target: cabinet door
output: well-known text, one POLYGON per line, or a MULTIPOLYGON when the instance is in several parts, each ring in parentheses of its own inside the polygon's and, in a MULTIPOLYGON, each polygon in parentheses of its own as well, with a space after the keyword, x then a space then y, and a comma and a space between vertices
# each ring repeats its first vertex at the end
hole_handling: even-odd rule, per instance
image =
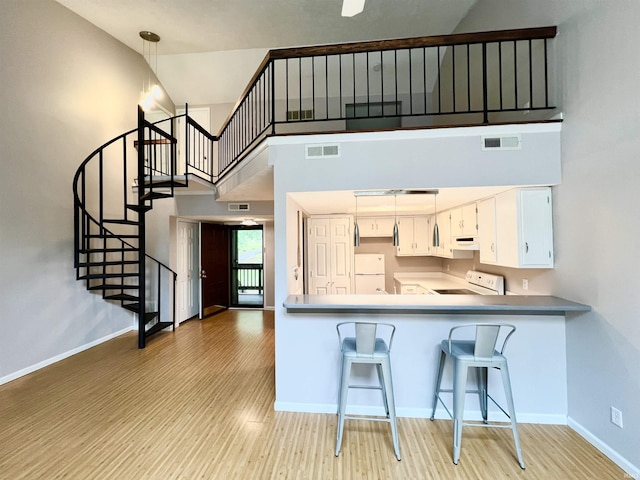
POLYGON ((396 252, 396 256, 406 256, 414 254, 414 223, 412 217, 400 217, 397 219, 399 230, 399 245, 396 252))
POLYGON ((431 253, 432 239, 432 233, 430 226, 431 225, 430 218, 426 216, 419 216, 413 218, 414 248, 414 255, 428 255, 431 253))
POLYGON ((496 225, 495 198, 491 197, 478 203, 478 235, 480 247, 479 254, 480 262, 492 264, 496 263, 496 225))
POLYGON ((437 215, 437 220, 439 231, 440 243, 436 250, 436 255, 443 257, 452 257, 452 251, 451 238, 450 211, 445 211, 447 212, 442 212, 437 215))
POLYGON ((477 210, 475 202, 474 204, 466 205, 461 208, 462 217, 461 230, 461 236, 472 237, 477 235, 477 210))
POLYGON ((393 237, 393 229, 395 221, 395 217, 377 217, 375 220, 375 226, 376 236, 381 237, 393 237))
POLYGON ((549 189, 525 189, 520 191, 520 215, 521 219, 520 230, 521 265, 528 267, 542 266, 549 267, 553 266, 553 246, 551 194, 549 189))

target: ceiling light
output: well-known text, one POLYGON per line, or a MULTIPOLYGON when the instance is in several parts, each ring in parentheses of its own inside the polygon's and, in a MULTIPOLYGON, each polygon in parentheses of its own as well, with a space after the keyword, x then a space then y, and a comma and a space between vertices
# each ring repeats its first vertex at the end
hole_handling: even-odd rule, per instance
POLYGON ((397 247, 399 246, 399 229, 397 221, 397 197, 398 196, 394 195, 394 217, 393 238, 393 245, 397 247))
POLYGON ((344 17, 352 17, 362 12, 365 4, 365 0, 343 0, 342 10, 341 15, 344 17))
POLYGON ((139 104, 140 104, 144 111, 148 111, 154 106, 154 100, 162 99, 162 90, 158 84, 154 82, 152 85, 151 76, 152 73, 157 76, 157 45, 160 40, 159 35, 149 31, 142 31, 138 33, 143 40, 143 47, 142 51, 143 57, 149 66, 146 85, 143 77, 141 97, 139 104), (152 58, 151 46, 153 43, 155 47, 155 51, 152 58))
POLYGON ((358 221, 358 196, 356 196, 356 209, 355 214, 354 235, 354 246, 357 246, 356 247, 360 245, 360 239, 358 221))
POLYGON ((241 223, 242 225, 247 226, 255 226, 259 224, 253 219, 244 219, 241 223))

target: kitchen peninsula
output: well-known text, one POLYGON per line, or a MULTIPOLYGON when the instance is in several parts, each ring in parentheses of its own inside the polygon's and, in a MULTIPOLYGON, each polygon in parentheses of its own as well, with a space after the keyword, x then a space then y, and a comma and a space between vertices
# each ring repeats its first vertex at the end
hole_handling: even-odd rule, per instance
MULTIPOLYGON (((392 323, 397 327, 391 351, 393 378, 398 416, 429 418, 440 341, 446 338, 451 326, 474 322, 501 322, 514 324, 518 329, 510 340, 505 353, 509 360, 516 409, 519 422, 567 424, 567 396, 565 322, 567 317, 578 320, 581 314, 590 310, 589 306, 550 296, 484 295, 289 295, 284 302, 284 315, 278 320, 279 340, 276 345, 276 410, 336 413, 339 364, 339 348, 335 325, 343 321, 374 321, 392 323)), ((378 392, 365 390, 350 392, 349 402, 355 414, 374 414, 382 410, 378 392)), ((499 403, 504 400, 498 374, 489 371, 489 386, 491 393, 499 403)), ((362 369, 360 383, 374 382, 373 371, 362 369)), ((469 418, 481 419, 477 404, 469 401, 469 418)), ((436 413, 436 418, 448 418, 441 406, 436 413)), ((444 382, 451 383, 451 371, 446 368, 444 382)), ((501 414, 490 410, 495 419, 501 414)))

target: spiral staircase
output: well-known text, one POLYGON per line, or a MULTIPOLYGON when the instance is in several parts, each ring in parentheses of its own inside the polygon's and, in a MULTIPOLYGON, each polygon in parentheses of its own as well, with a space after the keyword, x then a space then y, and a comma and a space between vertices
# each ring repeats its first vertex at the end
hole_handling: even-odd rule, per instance
POLYGON ((173 197, 178 189, 186 189, 195 176, 213 186, 212 159, 214 137, 186 114, 153 123, 147 121, 142 110, 138 108, 138 127, 111 140, 97 149, 83 161, 76 172, 73 183, 74 201, 74 264, 77 279, 85 282, 87 290, 101 295, 103 299, 117 304, 136 315, 138 327, 138 348, 144 348, 148 337, 168 327, 175 327, 176 272, 147 253, 147 241, 145 233, 145 219, 157 201, 173 197), (178 137, 181 137, 182 160, 178 166, 178 137), (177 136, 179 123, 185 126, 177 136))

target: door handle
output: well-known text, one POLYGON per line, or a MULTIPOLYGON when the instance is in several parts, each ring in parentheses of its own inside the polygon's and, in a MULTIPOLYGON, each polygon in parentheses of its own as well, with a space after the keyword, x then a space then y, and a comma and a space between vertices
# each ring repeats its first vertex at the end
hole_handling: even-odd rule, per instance
POLYGON ((200 272, 200 278, 202 279, 206 279, 207 277, 206 272, 203 268, 200 272))

